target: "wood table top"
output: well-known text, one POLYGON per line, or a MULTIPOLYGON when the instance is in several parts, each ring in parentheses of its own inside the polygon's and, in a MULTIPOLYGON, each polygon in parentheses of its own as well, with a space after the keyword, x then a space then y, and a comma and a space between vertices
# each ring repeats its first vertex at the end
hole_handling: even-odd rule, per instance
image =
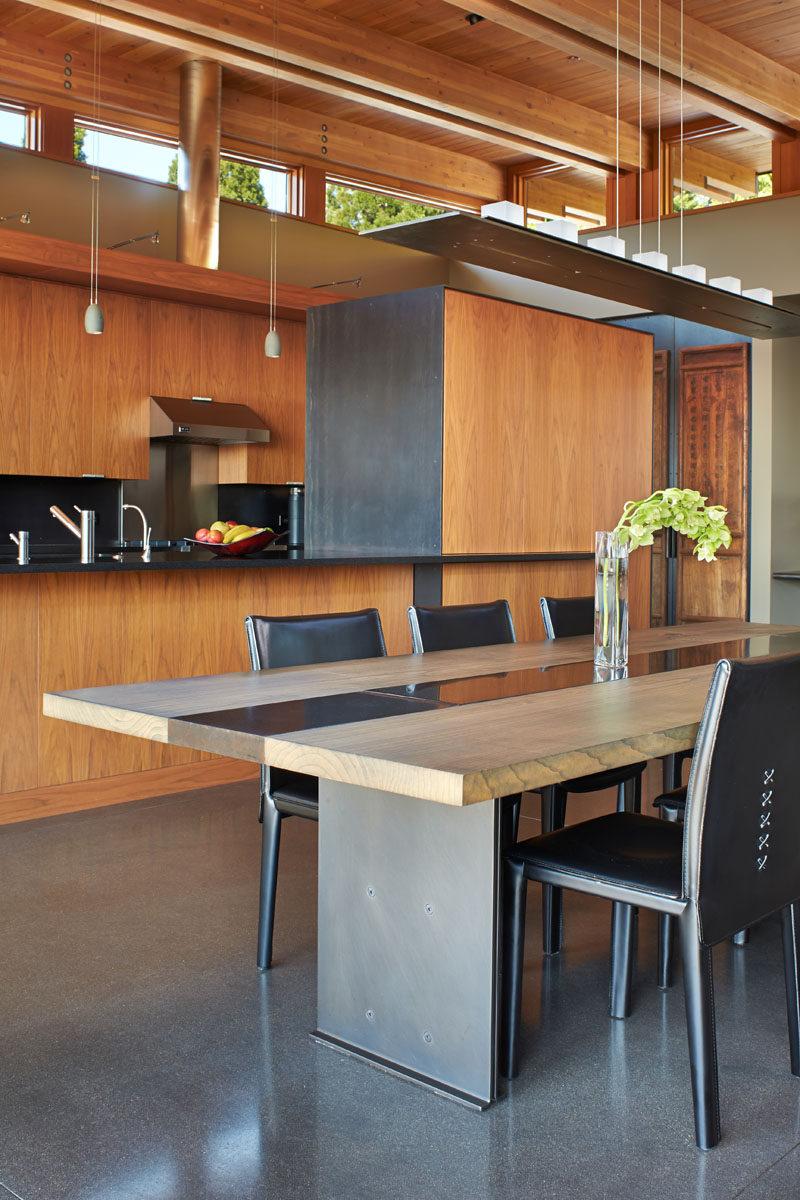
MULTIPOLYGON (((298 718, 298 729, 274 734, 258 732, 258 722, 243 722, 233 711, 280 705, 291 714, 288 702, 297 702, 298 714, 305 700, 429 682, 558 668, 592 661, 591 636, 262 671, 93 688, 43 695, 45 715, 109 730, 300 771, 326 778, 455 805, 464 805, 693 747, 714 663, 612 681, 599 686, 584 684, 443 707, 399 706, 401 714, 309 728, 298 718)), ((733 619, 630 632, 631 658, 693 647, 719 648, 718 657, 800 650, 795 626, 751 624, 733 619), (738 639, 752 639, 746 648, 738 639)))

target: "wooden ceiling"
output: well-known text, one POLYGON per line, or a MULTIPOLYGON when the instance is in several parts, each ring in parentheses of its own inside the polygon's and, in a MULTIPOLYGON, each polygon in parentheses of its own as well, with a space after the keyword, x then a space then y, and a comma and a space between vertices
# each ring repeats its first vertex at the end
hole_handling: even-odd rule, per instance
POLYGON ((26 4, 0 0, 0 98, 55 105, 86 116, 91 112, 94 21, 99 19, 101 40, 100 107, 104 120, 173 136, 177 133, 179 64, 193 57, 211 58, 223 64, 223 147, 264 156, 275 142, 278 158, 366 181, 398 180, 402 187, 471 205, 505 197, 507 167, 535 170, 531 191, 542 211, 603 212, 608 174, 654 167, 659 126, 674 138, 677 124, 714 131, 684 146, 684 181, 717 193, 754 190, 756 172, 770 170, 772 141, 794 139, 800 132, 800 0, 682 0, 640 0, 619 0, 619 27, 616 0, 310 0, 159 0, 147 5, 134 0, 38 0, 26 4), (273 122, 272 89, 277 88, 277 125, 273 122))

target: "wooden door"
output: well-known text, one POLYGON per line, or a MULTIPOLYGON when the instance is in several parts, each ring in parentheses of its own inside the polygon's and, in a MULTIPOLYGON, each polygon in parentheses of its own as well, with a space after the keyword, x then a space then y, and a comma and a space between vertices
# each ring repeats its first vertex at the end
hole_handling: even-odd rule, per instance
POLYGON ((749 555, 749 495, 748 491, 750 430, 749 346, 746 342, 681 350, 679 356, 678 428, 678 486, 696 489, 713 503, 727 506, 727 522, 733 536, 730 550, 720 552, 716 564, 700 563, 692 553, 693 544, 684 538, 678 538, 677 621, 747 616, 749 555))

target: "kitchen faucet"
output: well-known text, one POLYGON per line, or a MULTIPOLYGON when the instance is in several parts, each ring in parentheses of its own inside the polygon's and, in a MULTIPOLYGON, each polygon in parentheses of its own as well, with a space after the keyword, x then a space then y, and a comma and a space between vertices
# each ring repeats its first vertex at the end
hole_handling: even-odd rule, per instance
POLYGON ((49 510, 52 515, 81 541, 81 563, 93 563, 95 558, 95 525, 96 515, 94 510, 80 510, 77 505, 72 506, 80 516, 80 527, 72 520, 58 507, 54 505, 49 510))
POLYGON ((147 522, 144 512, 139 506, 131 504, 123 503, 122 507, 123 511, 127 509, 132 509, 138 512, 142 520, 143 536, 142 540, 143 552, 141 557, 143 561, 149 562, 151 557, 151 549, 150 545, 151 529, 147 522))

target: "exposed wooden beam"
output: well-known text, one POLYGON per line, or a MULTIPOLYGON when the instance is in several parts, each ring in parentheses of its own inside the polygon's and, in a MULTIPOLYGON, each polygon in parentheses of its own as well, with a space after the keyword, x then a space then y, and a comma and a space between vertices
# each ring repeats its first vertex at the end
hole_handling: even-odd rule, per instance
POLYGON ((594 190, 558 176, 537 176, 528 180, 527 199, 529 208, 563 216, 566 209, 603 218, 605 214, 606 200, 605 188, 600 187, 594 190))
MULTIPOLYGON (((405 181, 484 200, 501 199, 504 194, 504 171, 490 162, 429 146, 420 140, 385 134, 350 122, 281 104, 277 105, 277 148, 295 162, 310 160, 389 175, 405 181), (326 155, 322 154, 321 125, 327 125, 326 155)), ((17 99, 88 116, 92 100, 92 55, 79 42, 15 36, 0 32, 0 86, 17 99), (65 55, 69 55, 70 89, 65 89, 65 55)), ((178 123, 178 74, 107 53, 103 55, 99 115, 106 122, 130 123, 147 132, 175 137, 178 123)), ((237 144, 248 142, 262 153, 272 148, 272 109, 269 101, 231 86, 223 87, 223 134, 230 149, 247 149, 237 144)))
MULTIPOLYGON (((69 108, 85 117, 91 111, 93 74, 92 51, 85 49, 85 38, 78 41, 20 36, 14 31, 0 31, 0 86, 9 94, 26 102, 51 104, 69 108), (69 55, 70 77, 65 76, 66 55, 69 55)), ((112 55, 104 55, 100 111, 101 120, 124 123, 126 116, 135 118, 140 127, 152 132, 168 135, 177 132, 178 110, 178 74, 123 61, 112 55)))
POLYGON ((714 194, 741 195, 752 196, 756 194, 756 175, 755 171, 690 144, 684 147, 682 177, 681 181, 681 156, 677 148, 673 147, 672 156, 672 171, 676 186, 695 191, 707 191, 714 194))
MULTIPOLYGON (((504 170, 493 164, 395 135, 391 135, 319 113, 277 104, 277 149, 303 160, 323 163, 330 169, 359 170, 391 176, 398 180, 488 201, 504 197, 504 170)), ((259 148, 262 153, 272 151, 272 111, 268 101, 235 88, 223 87, 222 102, 222 138, 231 147, 233 141, 246 141, 259 148)))
POLYGON ((699 141, 711 136, 736 132, 739 127, 723 119, 709 116, 684 121, 683 125, 677 123, 661 126, 661 141, 667 143, 699 141))
MULTIPOLYGON (((697 20, 684 16, 683 80, 685 101, 761 135, 775 139, 790 136, 791 127, 800 126, 800 75, 697 20)), ((468 5, 462 0, 446 0, 462 11, 473 11, 520 34, 581 57, 585 61, 613 72, 616 66, 616 6, 588 0, 476 0, 468 5)), ((673 95, 680 89, 680 12, 662 3, 661 44, 661 87, 673 95)), ((620 73, 629 78, 639 78, 639 0, 620 0, 620 73)), ((645 86, 657 86, 659 54, 657 22, 650 11, 643 23, 642 76, 645 86)))
MULTIPOLYGON (((615 121, 593 110, 498 75, 345 20, 283 1, 280 12, 279 61, 274 63, 271 49, 274 38, 272 15, 254 0, 242 0, 222 6, 209 0, 190 0, 179 7, 164 0, 146 6, 133 0, 113 0, 97 6, 85 0, 31 0, 34 6, 91 23, 97 14, 103 26, 193 54, 207 56, 227 66, 278 78, 478 138, 496 146, 575 162, 576 156, 607 168, 617 158, 615 121)), ((619 159, 625 167, 638 168, 640 159, 637 129, 624 121, 619 128, 619 159)))

